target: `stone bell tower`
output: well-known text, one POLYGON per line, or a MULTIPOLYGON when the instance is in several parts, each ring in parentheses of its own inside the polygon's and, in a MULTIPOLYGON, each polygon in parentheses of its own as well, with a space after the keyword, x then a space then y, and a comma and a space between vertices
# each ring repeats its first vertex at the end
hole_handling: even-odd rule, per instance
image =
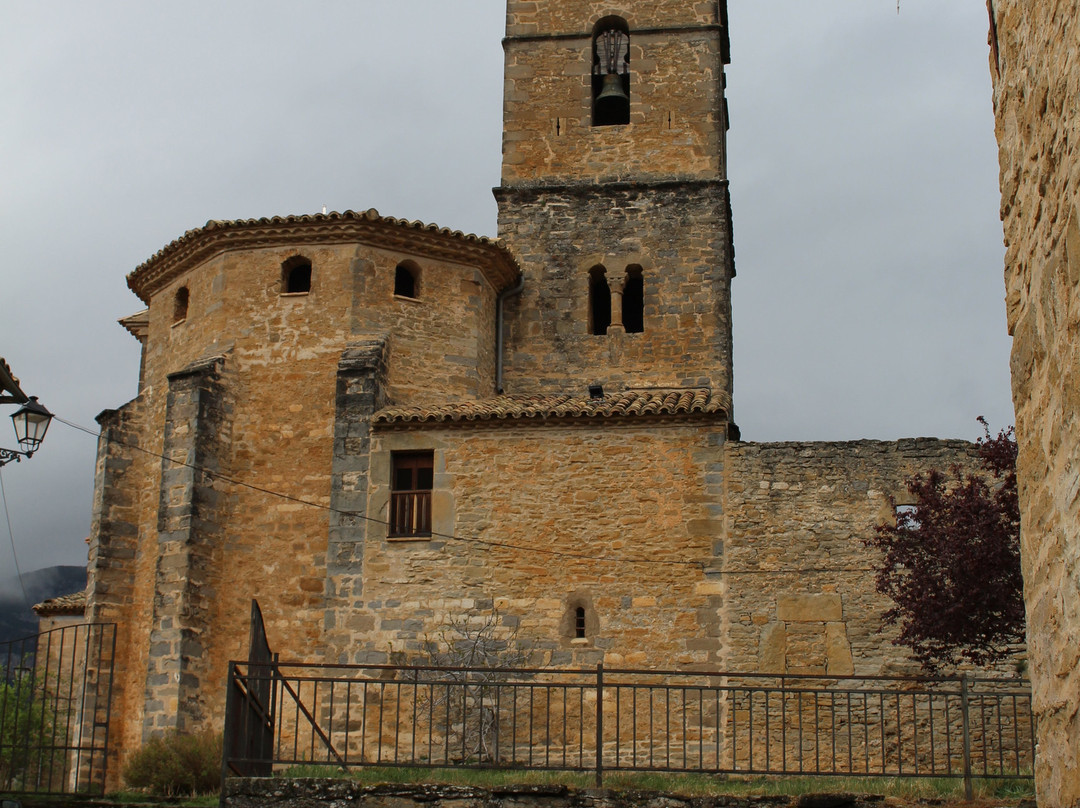
POLYGON ((590 381, 615 390, 638 387, 708 387, 729 405, 732 385, 730 284, 734 268, 725 148, 727 121, 724 66, 729 60, 726 0, 618 0, 608 5, 589 0, 508 0, 505 58, 503 165, 499 189, 499 234, 519 256, 525 280, 520 296, 506 299, 507 334, 504 389, 506 393, 581 392, 590 381))

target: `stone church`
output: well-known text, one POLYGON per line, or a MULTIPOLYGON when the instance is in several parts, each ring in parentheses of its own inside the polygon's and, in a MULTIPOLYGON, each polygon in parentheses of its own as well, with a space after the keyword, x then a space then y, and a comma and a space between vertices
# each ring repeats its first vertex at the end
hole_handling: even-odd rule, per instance
POLYGON ((729 38, 725 0, 508 0, 502 174, 498 189, 498 238, 480 237, 380 215, 376 210, 209 222, 165 246, 127 277, 145 309, 120 322, 143 345, 138 395, 100 418, 87 617, 119 624, 113 736, 126 754, 153 733, 220 725, 227 661, 246 656, 250 599, 261 603, 271 642, 283 657, 339 664, 413 660, 450 617, 493 612, 536 664, 873 675, 915 671, 905 651, 892 645, 863 541, 906 495, 904 480, 917 470, 972 462, 971 443, 928 439, 774 444, 742 441, 735 419, 732 365, 732 287, 736 278, 727 172, 725 80, 729 38))

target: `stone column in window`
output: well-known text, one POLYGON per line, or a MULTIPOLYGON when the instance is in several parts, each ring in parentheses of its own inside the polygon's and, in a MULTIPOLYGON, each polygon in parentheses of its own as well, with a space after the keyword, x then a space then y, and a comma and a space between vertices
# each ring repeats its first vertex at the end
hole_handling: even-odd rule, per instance
POLYGON ((607 329, 607 333, 625 333, 625 328, 622 321, 623 307, 623 286, 613 285, 610 291, 611 295, 611 322, 607 329))

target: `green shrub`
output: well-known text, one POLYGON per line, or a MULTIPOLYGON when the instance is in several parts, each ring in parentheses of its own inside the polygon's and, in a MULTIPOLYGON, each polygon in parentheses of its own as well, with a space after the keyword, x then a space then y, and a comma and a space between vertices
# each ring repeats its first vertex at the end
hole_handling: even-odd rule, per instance
POLYGON ((19 674, 11 681, 0 680, 0 784, 18 790, 31 784, 56 785, 63 782, 65 763, 66 728, 62 720, 57 722, 57 705, 43 677, 27 674, 19 674))
POLYGON ((222 752, 222 739, 220 734, 206 732, 188 735, 174 733, 152 739, 141 747, 126 764, 123 775, 129 787, 146 790, 155 795, 168 796, 203 794, 218 791, 220 784, 222 752))

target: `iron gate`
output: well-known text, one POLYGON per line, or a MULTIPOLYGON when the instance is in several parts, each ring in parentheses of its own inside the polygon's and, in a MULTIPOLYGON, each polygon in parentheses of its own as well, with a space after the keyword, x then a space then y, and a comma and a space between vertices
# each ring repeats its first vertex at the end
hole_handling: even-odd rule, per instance
POLYGON ((247 669, 255 672, 255 676, 242 681, 231 674, 235 663, 231 663, 226 702, 226 714, 222 768, 222 784, 229 774, 248 777, 271 776, 273 768, 274 717, 277 679, 274 675, 277 659, 269 645, 260 608, 254 598, 251 603, 251 623, 247 669))
POLYGON ((116 634, 115 623, 70 625, 22 639, 0 643, 0 792, 23 793, 103 793, 105 788, 116 634))

